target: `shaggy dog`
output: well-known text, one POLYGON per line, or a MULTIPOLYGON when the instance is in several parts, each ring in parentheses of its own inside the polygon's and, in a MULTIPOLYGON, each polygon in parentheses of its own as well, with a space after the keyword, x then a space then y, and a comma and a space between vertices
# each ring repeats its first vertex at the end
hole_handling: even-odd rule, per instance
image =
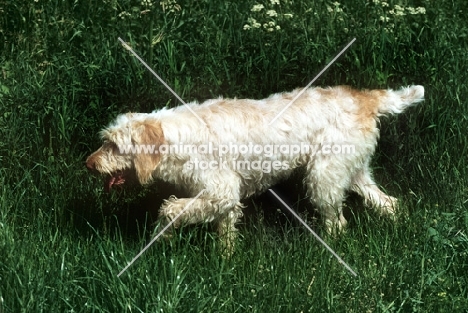
POLYGON ((130 113, 121 115, 109 126, 100 132, 104 145, 87 158, 86 165, 89 171, 106 175, 106 189, 122 184, 130 174, 135 175, 141 184, 149 184, 154 178, 184 188, 192 198, 169 197, 160 209, 160 221, 166 225, 172 221, 176 227, 182 224, 214 222, 226 248, 231 248, 235 237, 235 224, 242 215, 242 199, 261 193, 288 176, 297 168, 302 168, 305 173, 304 181, 310 200, 320 211, 329 232, 340 231, 347 223, 342 213, 342 204, 349 189, 364 197, 366 204, 377 209, 382 214, 393 215, 398 201, 381 191, 373 180, 369 166, 379 135, 378 122, 381 115, 399 113, 411 105, 423 100, 425 89, 421 86, 412 86, 396 90, 355 90, 349 87, 339 86, 331 88, 315 88, 275 94, 262 100, 220 98, 170 109, 164 109, 150 113, 130 113))

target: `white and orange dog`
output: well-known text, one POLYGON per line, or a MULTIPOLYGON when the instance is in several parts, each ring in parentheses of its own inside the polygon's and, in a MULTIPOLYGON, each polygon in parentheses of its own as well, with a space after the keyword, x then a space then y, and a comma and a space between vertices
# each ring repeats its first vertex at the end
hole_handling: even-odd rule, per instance
POLYGON ((150 113, 130 113, 121 115, 108 127, 101 132, 104 145, 87 158, 86 165, 89 170, 106 175, 106 188, 123 183, 128 175, 135 175, 141 184, 148 184, 155 178, 184 188, 193 198, 169 198, 160 209, 160 221, 167 224, 180 214, 174 225, 208 222, 215 222, 220 235, 227 248, 231 247, 236 234, 235 224, 242 215, 242 199, 261 193, 288 176, 297 168, 302 168, 305 173, 304 181, 311 201, 320 210, 328 231, 338 231, 347 224, 342 212, 342 204, 348 190, 355 191, 365 199, 366 204, 379 210, 382 214, 393 215, 398 201, 381 191, 373 180, 369 166, 379 135, 378 122, 381 115, 399 113, 408 107, 423 100, 425 89, 421 86, 412 86, 396 90, 355 90, 348 87, 341 86, 332 88, 309 88, 296 98, 302 91, 298 89, 291 92, 275 94, 262 100, 220 98, 170 109, 164 109, 150 113))

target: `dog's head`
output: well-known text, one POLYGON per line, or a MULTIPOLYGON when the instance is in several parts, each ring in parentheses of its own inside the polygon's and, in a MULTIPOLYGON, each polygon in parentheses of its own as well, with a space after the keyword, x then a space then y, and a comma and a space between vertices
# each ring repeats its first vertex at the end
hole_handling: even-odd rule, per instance
POLYGON ((120 116, 108 127, 101 131, 100 135, 103 141, 103 145, 96 151, 89 156, 86 161, 86 166, 91 172, 101 174, 106 176, 105 188, 108 192, 114 185, 122 185, 130 174, 135 174, 138 180, 142 185, 151 182, 153 173, 160 161, 159 146, 164 143, 164 135, 159 121, 147 114, 128 113, 120 116))

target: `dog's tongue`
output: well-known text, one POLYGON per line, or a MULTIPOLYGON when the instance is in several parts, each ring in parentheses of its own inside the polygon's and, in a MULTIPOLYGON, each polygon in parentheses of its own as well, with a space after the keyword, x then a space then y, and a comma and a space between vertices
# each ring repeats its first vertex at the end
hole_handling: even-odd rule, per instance
POLYGON ((111 189, 112 189, 113 185, 120 185, 124 183, 125 182, 125 178, 121 175, 123 174, 118 173, 110 176, 108 178, 105 182, 104 186, 104 190, 109 193, 111 189))

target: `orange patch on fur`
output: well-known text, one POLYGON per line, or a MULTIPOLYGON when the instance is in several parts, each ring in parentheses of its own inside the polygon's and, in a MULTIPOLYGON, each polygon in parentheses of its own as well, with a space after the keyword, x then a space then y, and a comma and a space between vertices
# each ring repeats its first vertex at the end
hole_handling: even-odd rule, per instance
POLYGON ((138 179, 141 184, 146 184, 151 182, 152 178, 152 173, 161 161, 161 155, 159 152, 159 147, 163 144, 165 144, 165 140, 160 121, 154 121, 146 120, 141 122, 135 122, 134 129, 141 130, 141 132, 137 137, 131 139, 135 140, 135 144, 139 145, 154 146, 153 153, 145 152, 145 150, 140 151, 140 153, 136 154, 134 160, 134 165, 138 179))
POLYGON ((358 104, 357 120, 362 127, 362 130, 366 132, 374 132, 377 126, 379 106, 386 94, 386 90, 364 90, 360 91, 347 87, 347 90, 356 101, 358 104))

